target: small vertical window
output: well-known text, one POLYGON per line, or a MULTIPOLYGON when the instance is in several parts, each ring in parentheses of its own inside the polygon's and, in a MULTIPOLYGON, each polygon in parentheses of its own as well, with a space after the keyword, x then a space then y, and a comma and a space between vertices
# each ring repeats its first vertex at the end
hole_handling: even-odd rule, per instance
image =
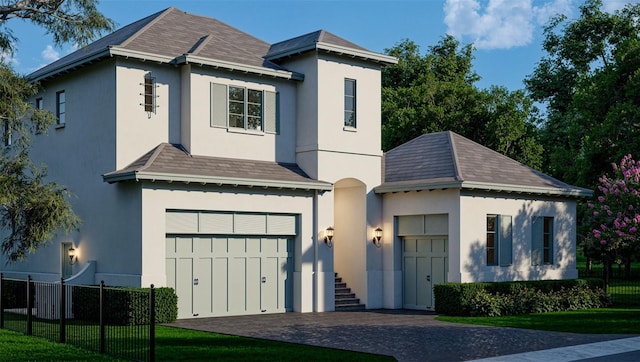
POLYGON ((156 111, 156 82, 154 77, 145 76, 144 81, 144 104, 143 104, 145 112, 149 113, 149 116, 156 111))
POLYGON ((486 255, 487 265, 493 265, 508 266, 512 264, 512 220, 511 216, 505 215, 487 215, 486 248, 486 255))
POLYGON ((352 79, 345 79, 344 84, 344 126, 347 127, 356 128, 356 81, 352 79))
POLYGON ((487 240, 486 247, 486 253, 487 265, 497 265, 497 239, 496 235, 497 223, 497 217, 494 215, 487 215, 487 227, 486 236, 487 240))
POLYGON ((56 93, 56 110, 57 124, 60 125, 65 125, 66 121, 66 98, 65 91, 60 91, 56 93))
POLYGON ((41 97, 37 98, 36 97, 35 104, 35 109, 39 110, 43 110, 43 98, 41 97))
POLYGON ((248 93, 247 112, 247 129, 260 130, 262 129, 262 106, 263 92, 259 90, 252 90, 250 89, 246 92, 248 93))
POLYGON ((534 217, 532 223, 532 265, 553 264, 553 229, 554 217, 534 217))

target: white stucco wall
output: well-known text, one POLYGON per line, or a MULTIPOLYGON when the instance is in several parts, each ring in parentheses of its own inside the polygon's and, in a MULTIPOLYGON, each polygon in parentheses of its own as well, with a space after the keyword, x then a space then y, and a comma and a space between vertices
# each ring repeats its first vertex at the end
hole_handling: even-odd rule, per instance
POLYGON ((460 198, 461 219, 460 224, 460 257, 462 261, 460 268, 461 282, 552 279, 566 279, 577 278, 576 261, 576 202, 572 200, 560 200, 546 199, 536 200, 513 196, 503 196, 493 197, 482 195, 467 195, 460 198), (513 255, 513 265, 507 267, 486 265, 486 218, 487 214, 511 215, 512 219, 513 255), (553 265, 531 266, 532 232, 532 219, 536 216, 554 217, 553 238, 553 265))
POLYGON ((384 304, 385 308, 402 308, 402 240, 397 235, 397 227, 394 223, 394 217, 408 215, 448 214, 449 224, 449 271, 447 277, 448 282, 467 282, 554 279, 568 279, 577 277, 575 262, 576 243, 575 216, 576 201, 568 199, 525 198, 521 196, 475 194, 466 192, 461 195, 457 189, 384 194, 383 199, 383 240, 384 304), (488 214, 512 215, 513 266, 486 266, 486 218, 488 214), (531 242, 532 236, 531 221, 534 216, 543 216, 554 217, 553 265, 531 266, 531 242))
POLYGON ((142 243, 143 247, 142 266, 142 284, 147 285, 153 283, 157 286, 166 285, 165 262, 165 214, 167 209, 249 212, 300 214, 299 233, 295 241, 294 292, 294 312, 313 312, 315 304, 318 311, 333 310, 333 290, 324 291, 324 279, 334 280, 332 273, 318 272, 318 300, 314 300, 314 264, 316 251, 325 247, 318 242, 314 234, 313 217, 314 210, 313 193, 307 192, 281 191, 277 193, 267 190, 259 190, 232 188, 225 189, 174 183, 144 183, 142 190, 142 243))
POLYGON ((134 187, 122 185, 110 185, 103 182, 101 175, 116 168, 116 94, 116 79, 115 60, 109 60, 42 84, 44 91, 36 97, 42 97, 45 109, 55 113, 56 105, 56 92, 64 89, 66 97, 66 123, 64 127, 52 127, 47 136, 38 136, 33 139, 31 155, 36 164, 45 163, 48 167, 48 179, 66 186, 73 194, 70 200, 74 210, 82 220, 79 231, 57 237, 47 246, 40 249, 24 262, 7 266, 2 261, 0 268, 7 276, 24 277, 29 273, 37 280, 59 280, 61 271, 60 242, 72 242, 78 253, 78 263, 73 266, 74 274, 84 268, 89 260, 96 260, 97 269, 94 282, 98 284, 102 280, 111 285, 139 285, 141 248, 139 244, 140 203, 134 187))

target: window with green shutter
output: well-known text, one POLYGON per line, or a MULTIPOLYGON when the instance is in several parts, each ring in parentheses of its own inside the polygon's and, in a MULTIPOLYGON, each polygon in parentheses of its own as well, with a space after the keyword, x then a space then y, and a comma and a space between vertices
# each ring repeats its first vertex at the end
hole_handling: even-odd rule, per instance
POLYGON ((512 264, 512 217, 508 215, 487 215, 486 222, 486 259, 487 265, 493 265, 508 266, 512 264))
POLYGON ((278 93, 270 91, 258 90, 242 87, 211 83, 211 118, 210 123, 211 127, 218 127, 232 129, 241 129, 255 131, 261 131, 267 133, 278 133, 279 129, 279 124, 278 93))
POLYGON ((554 217, 534 217, 532 220, 532 242, 531 261, 532 265, 536 265, 553 264, 553 229, 554 217))

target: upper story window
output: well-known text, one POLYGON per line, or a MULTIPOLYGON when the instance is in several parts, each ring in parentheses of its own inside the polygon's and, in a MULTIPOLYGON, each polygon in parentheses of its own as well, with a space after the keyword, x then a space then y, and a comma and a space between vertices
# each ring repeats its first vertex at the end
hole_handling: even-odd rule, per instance
POLYGON ((43 102, 43 98, 41 97, 37 97, 35 101, 35 109, 39 110, 43 110, 44 109, 43 102))
POLYGON ((62 91, 58 91, 56 94, 56 109, 57 125, 58 125, 62 126, 66 124, 66 95, 64 90, 62 91))
POLYGON ((553 229, 554 217, 534 217, 532 221, 532 265, 553 264, 553 229))
POLYGON ((157 104, 156 101, 157 96, 156 93, 156 82, 155 77, 145 76, 143 85, 144 89, 144 94, 143 92, 144 100, 143 106, 146 113, 147 112, 150 117, 152 113, 156 113, 157 104))
POLYGON ((507 266, 512 264, 512 221, 511 216, 505 215, 487 215, 486 220, 487 229, 486 232, 486 255, 487 265, 494 265, 507 266))
POLYGON ((356 81, 352 79, 344 79, 344 126, 347 127, 356 128, 356 81))
POLYGON ((276 92, 252 89, 243 87, 212 83, 211 86, 211 127, 222 127, 230 129, 274 133, 278 133, 278 97, 276 92))

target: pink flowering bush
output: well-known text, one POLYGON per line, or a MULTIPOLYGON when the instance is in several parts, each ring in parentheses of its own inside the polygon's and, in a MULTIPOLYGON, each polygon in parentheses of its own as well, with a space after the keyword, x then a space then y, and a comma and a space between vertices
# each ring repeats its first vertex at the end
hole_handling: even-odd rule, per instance
POLYGON ((588 204, 593 217, 592 242, 601 250, 603 261, 607 265, 612 262, 629 262, 638 249, 640 234, 640 162, 633 160, 631 154, 623 157, 619 165, 613 164, 613 177, 602 176, 599 180, 598 192, 599 196, 593 202, 588 204))

